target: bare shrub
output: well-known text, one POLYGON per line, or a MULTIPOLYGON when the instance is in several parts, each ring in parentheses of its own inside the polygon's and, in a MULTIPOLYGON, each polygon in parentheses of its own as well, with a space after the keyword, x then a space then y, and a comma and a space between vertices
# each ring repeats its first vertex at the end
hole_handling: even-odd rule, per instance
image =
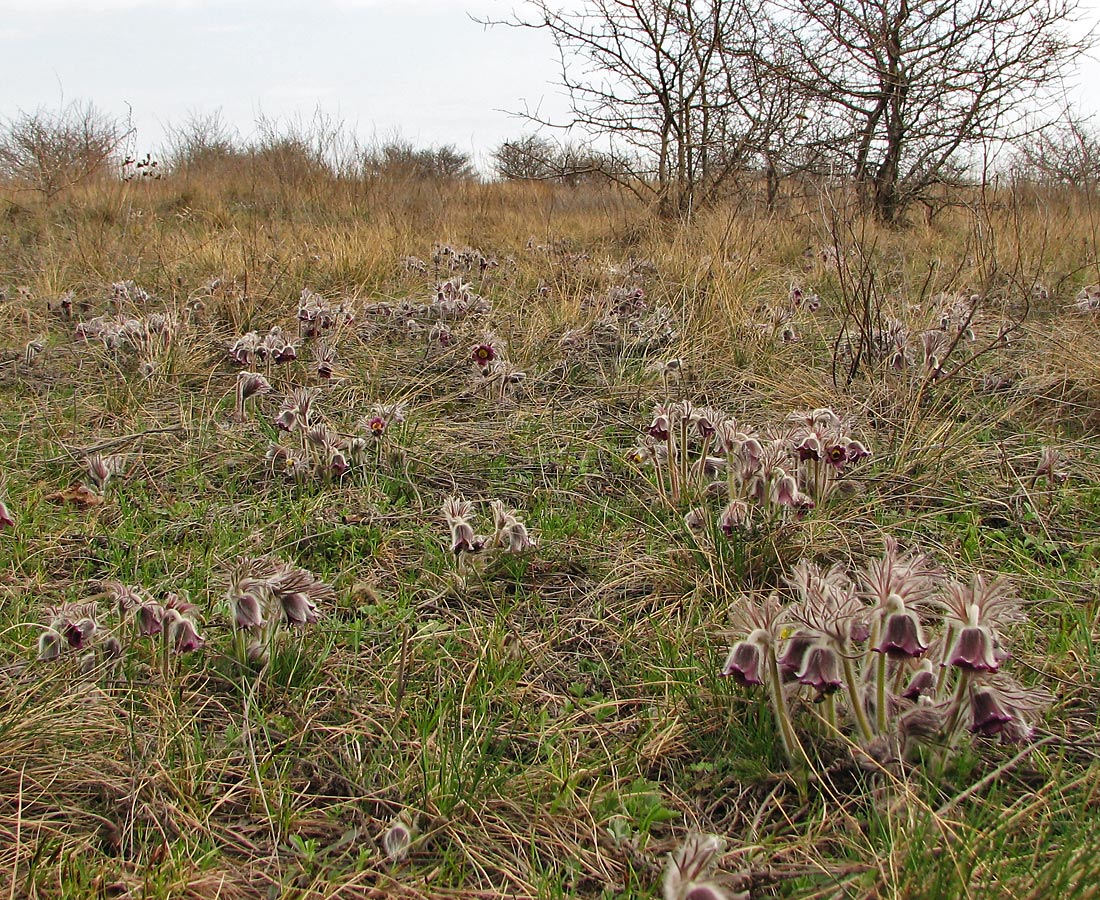
POLYGON ((40 192, 48 202, 68 188, 104 172, 129 132, 120 121, 99 110, 92 103, 72 103, 56 113, 41 109, 7 120, 0 129, 0 177, 21 189, 40 192))

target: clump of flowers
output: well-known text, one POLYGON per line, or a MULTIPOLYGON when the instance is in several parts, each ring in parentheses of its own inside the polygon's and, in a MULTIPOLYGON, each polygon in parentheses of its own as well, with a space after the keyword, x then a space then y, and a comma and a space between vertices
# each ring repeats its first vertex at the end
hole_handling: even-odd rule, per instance
POLYGON ((155 360, 167 354, 182 326, 179 320, 169 314, 158 312, 151 312, 139 317, 125 317, 119 314, 98 316, 77 323, 74 328, 74 336, 84 344, 101 344, 103 349, 111 353, 117 363, 138 361, 151 364, 155 360))
POLYGON ((798 326, 803 315, 816 313, 820 307, 821 303, 819 296, 793 284, 786 296, 779 299, 761 302, 758 306, 756 314, 751 326, 756 332, 771 341, 781 343, 793 343, 799 340, 798 326))
POLYGON ((604 295, 592 295, 582 300, 581 309, 594 314, 593 318, 583 325, 568 329, 559 339, 559 347, 569 355, 586 354, 599 357, 616 354, 631 354, 640 355, 659 351, 675 341, 678 336, 672 311, 668 306, 651 304, 642 288, 634 285, 612 286, 604 295))
POLYGON ((298 358, 298 352, 296 344, 286 337, 281 327, 274 324, 265 335, 261 336, 258 331, 250 331, 235 339, 228 349, 227 354, 232 361, 248 369, 258 362, 266 362, 279 364, 291 362, 298 358))
POLYGON ((229 571, 226 598, 238 647, 251 661, 265 661, 283 628, 315 624, 320 618, 319 604, 333 603, 336 597, 334 589, 307 570, 271 557, 242 557, 236 561, 229 571))
POLYGON ((794 725, 793 714, 805 699, 820 705, 823 720, 832 734, 852 725, 853 739, 880 765, 909 760, 920 743, 955 748, 966 733, 1012 741, 1029 740, 1036 717, 1051 701, 1046 691, 1024 688, 1004 672, 1009 628, 1023 620, 1019 598, 1006 578, 975 575, 968 584, 948 578, 920 552, 902 553, 894 540, 887 538, 884 556, 852 571, 838 564, 827 569, 803 559, 786 579, 793 601, 783 605, 775 593, 763 602, 744 602, 733 613, 746 635, 730 649, 721 673, 746 687, 766 686, 788 759, 804 763, 807 754, 794 725))
POLYGON ((535 547, 537 543, 517 511, 508 509, 500 500, 492 500, 490 504, 493 521, 493 534, 489 537, 478 534, 472 521, 474 514, 473 502, 454 496, 445 499, 441 512, 450 532, 450 549, 455 558, 456 568, 460 577, 464 576, 470 564, 471 557, 487 549, 505 553, 519 553, 535 547))
POLYGON ((372 458, 379 464, 383 458, 383 448, 392 438, 394 429, 406 420, 407 405, 403 403, 375 404, 368 415, 359 420, 356 432, 350 436, 339 433, 324 420, 316 406, 321 390, 315 387, 298 387, 288 394, 273 421, 274 426, 292 441, 297 440, 297 446, 289 446, 282 443, 269 443, 265 457, 267 464, 273 474, 281 474, 295 481, 304 481, 312 477, 327 479, 339 478, 350 471, 353 465, 362 465, 372 458))
POLYGON ((1085 286, 1081 289, 1076 296, 1074 302, 1074 307, 1078 313, 1086 314, 1095 312, 1100 309, 1100 283, 1096 283, 1085 286))
MULTIPOLYGON (((711 494, 724 495, 728 503, 718 519, 719 529, 727 535, 791 516, 799 517, 830 499, 844 474, 871 455, 865 444, 851 436, 849 427, 829 408, 791 414, 786 428, 777 430, 765 437, 715 407, 696 407, 688 401, 656 405, 652 420, 632 453, 634 461, 653 466, 659 493, 674 505, 711 494)), ((700 512, 694 509, 690 515, 697 522, 700 512)))
MULTIPOLYGON (((79 603, 67 603, 47 608, 44 613, 45 624, 38 640, 37 658, 40 662, 76 657, 81 671, 91 672, 103 663, 115 663, 123 658, 125 644, 114 630, 103 625, 96 601, 79 603)), ((203 647, 205 642, 200 632, 197 617, 198 608, 176 594, 170 594, 161 601, 153 601, 138 588, 109 581, 105 586, 105 595, 115 603, 120 623, 131 623, 135 638, 150 637, 158 641, 162 650, 162 664, 166 669, 171 655, 195 652, 203 647)))
POLYGON ((307 287, 302 290, 299 298, 297 316, 300 337, 306 339, 315 338, 339 326, 351 325, 356 318, 352 304, 347 300, 331 303, 307 287))

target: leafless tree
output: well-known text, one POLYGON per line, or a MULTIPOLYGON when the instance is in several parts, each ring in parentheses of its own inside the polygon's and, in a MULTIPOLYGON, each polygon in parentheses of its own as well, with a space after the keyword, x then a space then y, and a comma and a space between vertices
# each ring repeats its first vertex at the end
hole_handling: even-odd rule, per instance
POLYGON ((965 171, 968 151, 986 142, 1007 140, 1020 131, 1030 104, 1044 88, 1055 83, 1081 44, 1068 37, 1067 27, 1075 17, 1078 0, 775 0, 773 16, 786 35, 784 41, 797 64, 772 68, 777 78, 793 79, 812 100, 812 114, 828 124, 829 150, 846 165, 880 219, 892 222, 907 204, 935 184, 965 171))
POLYGON ((1100 133, 1090 122, 1068 111, 1061 120, 1035 132, 1019 143, 1018 154, 1013 164, 1014 175, 1039 184, 1081 186, 1094 185, 1100 182, 1100 133))
POLYGON ((550 32, 559 53, 561 82, 571 99, 572 121, 542 124, 576 127, 582 134, 607 138, 614 176, 637 193, 654 195, 664 213, 688 216, 696 206, 711 199, 726 180, 758 159, 785 108, 778 98, 787 85, 776 81, 771 70, 758 64, 764 35, 755 0, 587 0, 578 6, 543 0, 528 0, 527 14, 503 23, 550 32))

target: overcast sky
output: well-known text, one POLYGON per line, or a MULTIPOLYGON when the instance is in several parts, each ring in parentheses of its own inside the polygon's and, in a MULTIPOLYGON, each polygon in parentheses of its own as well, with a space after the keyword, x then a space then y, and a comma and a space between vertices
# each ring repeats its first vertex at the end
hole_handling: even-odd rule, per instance
MULTIPOLYGON (((506 17, 515 0, 161 0, 0 0, 0 117, 77 100, 90 100, 103 110, 123 117, 132 108, 139 155, 163 145, 165 125, 182 123, 192 111, 217 111, 247 136, 259 114, 271 119, 310 118, 317 109, 352 126, 362 138, 402 136, 418 145, 451 144, 477 154, 529 129, 509 113, 531 106, 563 119, 568 107, 554 84, 557 72, 553 45, 545 33, 501 28, 486 30, 469 15, 506 17)), ((1082 81, 1091 84, 1077 98, 1089 113, 1100 113, 1100 63, 1082 60, 1082 81)), ((1082 0, 1091 21, 1096 21, 1100 0, 1082 0)))

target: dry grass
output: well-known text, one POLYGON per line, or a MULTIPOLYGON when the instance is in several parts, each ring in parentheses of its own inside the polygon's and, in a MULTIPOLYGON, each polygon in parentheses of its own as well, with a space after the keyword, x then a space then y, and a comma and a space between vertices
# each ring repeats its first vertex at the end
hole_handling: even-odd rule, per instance
POLYGON ((1078 286, 1097 279, 1097 212, 1087 195, 1026 192, 964 202, 902 232, 866 224, 831 196, 792 200, 772 214, 748 204, 713 211, 688 226, 661 223, 616 194, 545 186, 300 180, 234 172, 142 183, 90 185, 45 208, 12 194, 0 231, 0 390, 4 395, 0 492, 18 521, 0 536, 0 888, 12 897, 638 897, 658 891, 666 853, 696 829, 728 838, 718 866, 730 888, 784 897, 1095 896, 1098 575, 1100 358, 1097 321, 1068 310, 1078 286), (717 678, 733 602, 743 591, 772 586, 798 557, 863 559, 879 553, 883 531, 924 547, 949 571, 1010 572, 1030 604, 1034 625, 1016 637, 1018 671, 1059 697, 1032 752, 983 743, 934 779, 919 768, 883 777, 859 769, 845 741, 817 738, 809 775, 788 772, 762 700, 717 678), (715 404, 763 428, 794 409, 831 405, 850 415, 876 455, 837 504, 760 537, 737 560, 695 542, 628 453, 666 387, 651 365, 674 356, 686 361, 673 395, 715 404), (428 355, 423 339, 363 315, 338 333, 338 375, 318 401, 333 427, 346 435, 373 402, 408 401, 410 422, 380 463, 332 481, 297 485, 273 478, 262 460, 284 390, 316 381, 309 358, 266 372, 276 389, 236 423, 227 346, 241 331, 279 324, 291 335, 301 289, 358 303, 425 301, 448 271, 406 272, 400 261, 442 242, 495 255, 499 267, 463 274, 494 306, 488 321, 455 322, 455 347, 428 355), (1022 318, 1009 347, 993 347, 941 383, 876 367, 833 380, 836 335, 860 265, 873 275, 876 304, 912 324, 921 322, 936 291, 973 291, 988 299, 979 329, 1022 318), (81 674, 74 662, 32 662, 43 607, 93 597, 107 580, 189 593, 205 620, 206 648, 163 665, 151 643, 134 641, 120 670, 81 674), (321 625, 288 635, 264 667, 241 666, 232 650, 223 572, 238 555, 268 552, 309 568, 338 588, 321 625), (448 494, 518 507, 541 541, 535 552, 495 559, 456 583, 438 508, 448 494), (109 285, 130 278, 157 298, 125 315, 164 310, 181 320, 196 297, 205 307, 143 361, 74 339, 74 323, 109 311, 109 285), (570 328, 589 334, 604 312, 590 301, 621 285, 642 286, 650 306, 665 306, 676 338, 609 350, 593 339, 566 353, 559 342, 570 328), (471 387, 468 348, 489 327, 528 380, 502 402, 471 387), (81 459, 94 449, 126 455, 129 466, 98 507, 82 510, 45 499, 81 478, 81 459), (820 311, 799 314, 797 342, 778 342, 754 323, 795 284, 822 296, 820 311), (1040 445, 1063 448, 1071 479, 1057 491, 1031 481, 1040 445), (381 838, 399 814, 416 829, 406 860, 387 859, 381 838), (75 292, 72 320, 53 309, 64 291, 75 292), (842 270, 822 260, 827 249, 842 250, 842 270), (215 276, 237 288, 204 292, 215 276))

